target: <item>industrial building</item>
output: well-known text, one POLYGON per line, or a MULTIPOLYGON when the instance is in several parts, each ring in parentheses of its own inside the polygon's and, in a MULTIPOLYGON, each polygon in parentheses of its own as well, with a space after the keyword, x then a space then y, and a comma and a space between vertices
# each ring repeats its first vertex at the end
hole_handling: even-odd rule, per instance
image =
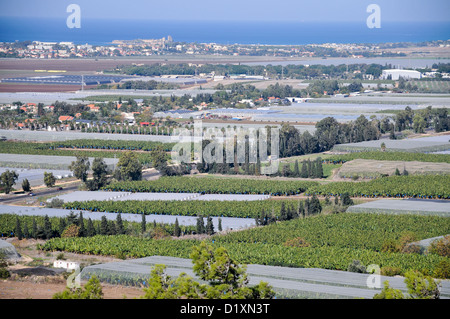
POLYGON ((30 77, 8 78, 2 79, 1 82, 10 83, 40 84, 67 85, 87 85, 97 85, 102 84, 117 83, 124 79, 130 78, 130 76, 103 75, 52 75, 50 76, 38 76, 30 77))
POLYGON ((381 79, 386 79, 397 80, 401 77, 404 79, 419 79, 423 76, 422 75, 419 71, 410 70, 394 69, 390 69, 386 70, 382 71, 381 79))

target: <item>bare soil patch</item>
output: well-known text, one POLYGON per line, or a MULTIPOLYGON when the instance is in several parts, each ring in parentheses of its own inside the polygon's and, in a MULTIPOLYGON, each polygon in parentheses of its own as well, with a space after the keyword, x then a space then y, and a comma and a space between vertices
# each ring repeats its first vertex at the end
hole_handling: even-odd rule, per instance
MULTIPOLYGON (((17 238, 7 239, 15 246, 17 251, 22 257, 20 261, 15 264, 9 265, 8 268, 12 274, 12 277, 6 280, 0 280, 0 299, 51 299, 54 294, 63 291, 66 287, 67 282, 61 269, 52 268, 53 262, 61 252, 42 252, 35 247, 39 243, 44 243, 44 240, 27 239, 19 240, 17 238)), ((114 299, 133 298, 138 297, 144 294, 142 288, 113 285, 102 283, 102 288, 105 299, 114 299)), ((64 252, 64 258, 68 261, 78 262, 82 265, 87 265, 117 261, 120 260, 114 257, 86 255, 64 252)), ((82 281, 82 285, 86 282, 82 281)))
POLYGON ((401 174, 405 168, 409 174, 446 173, 450 173, 450 164, 446 163, 436 163, 412 161, 384 161, 374 160, 356 159, 346 163, 341 166, 334 179, 347 178, 351 178, 352 176, 367 177, 375 177, 384 174, 393 175, 397 168, 401 174))
MULTIPOLYGON (((52 299, 54 294, 64 291, 66 287, 66 281, 61 279, 60 282, 53 282, 46 277, 41 277, 40 280, 35 277, 29 277, 22 281, 14 280, 0 280, 0 299, 52 299)), ((131 287, 127 287, 116 285, 102 284, 103 298, 106 299, 121 299, 125 298, 129 299, 138 298, 145 294, 141 288, 131 287)))

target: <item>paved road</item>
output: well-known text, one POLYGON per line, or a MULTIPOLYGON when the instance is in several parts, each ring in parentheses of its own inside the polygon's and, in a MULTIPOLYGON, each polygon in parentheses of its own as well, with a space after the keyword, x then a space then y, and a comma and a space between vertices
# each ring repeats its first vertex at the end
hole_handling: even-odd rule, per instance
MULTIPOLYGON (((53 195, 57 195, 63 192, 74 191, 78 190, 80 183, 65 187, 60 190, 56 187, 49 189, 34 191, 31 193, 35 194, 33 197, 53 195)), ((22 200, 27 198, 31 198, 29 194, 13 194, 6 197, 0 198, 0 203, 4 204, 11 203, 22 200)), ((144 171, 142 177, 146 180, 153 180, 159 178, 160 175, 158 171, 153 169, 148 171, 144 171)))
MULTIPOLYGON (((77 190, 79 186, 79 184, 77 184, 72 186, 64 187, 60 190, 57 187, 40 191, 33 192, 34 196, 32 197, 44 196, 62 193, 62 192, 73 191, 77 190)), ((26 198, 31 198, 29 194, 21 194, 19 195, 11 195, 7 197, 3 198, 0 199, 0 203, 4 204, 22 200, 26 198)))

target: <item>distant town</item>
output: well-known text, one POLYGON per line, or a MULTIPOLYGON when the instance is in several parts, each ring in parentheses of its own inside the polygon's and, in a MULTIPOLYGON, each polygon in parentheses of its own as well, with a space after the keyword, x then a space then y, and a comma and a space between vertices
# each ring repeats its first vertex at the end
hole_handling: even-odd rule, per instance
POLYGON ((434 41, 419 43, 352 44, 340 44, 334 43, 299 45, 226 44, 208 43, 195 43, 177 42, 169 35, 160 39, 115 40, 108 45, 76 44, 72 42, 54 42, 28 41, 8 43, 0 43, 0 57, 49 59, 70 58, 105 57, 116 57, 127 56, 127 57, 180 54, 195 55, 215 55, 248 56, 295 57, 309 58, 316 57, 350 57, 354 58, 373 57, 403 57, 407 55, 400 49, 414 46, 425 47, 448 48, 450 44, 450 40, 434 41))

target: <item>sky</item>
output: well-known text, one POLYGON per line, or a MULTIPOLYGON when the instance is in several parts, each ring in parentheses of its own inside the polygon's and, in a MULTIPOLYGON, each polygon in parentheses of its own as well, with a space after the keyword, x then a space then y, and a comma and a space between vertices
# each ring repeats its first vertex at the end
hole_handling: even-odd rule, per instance
POLYGON ((0 0, 0 16, 7 17, 65 18, 70 14, 65 11, 69 4, 78 4, 81 9, 81 17, 87 19, 127 19, 182 20, 259 21, 337 22, 352 21, 365 21, 369 15, 366 11, 368 4, 378 4, 381 10, 381 17, 384 22, 411 22, 450 21, 450 0, 444 0, 221 0, 128 0, 124 1, 98 0, 17 0, 10 1, 0 0))

